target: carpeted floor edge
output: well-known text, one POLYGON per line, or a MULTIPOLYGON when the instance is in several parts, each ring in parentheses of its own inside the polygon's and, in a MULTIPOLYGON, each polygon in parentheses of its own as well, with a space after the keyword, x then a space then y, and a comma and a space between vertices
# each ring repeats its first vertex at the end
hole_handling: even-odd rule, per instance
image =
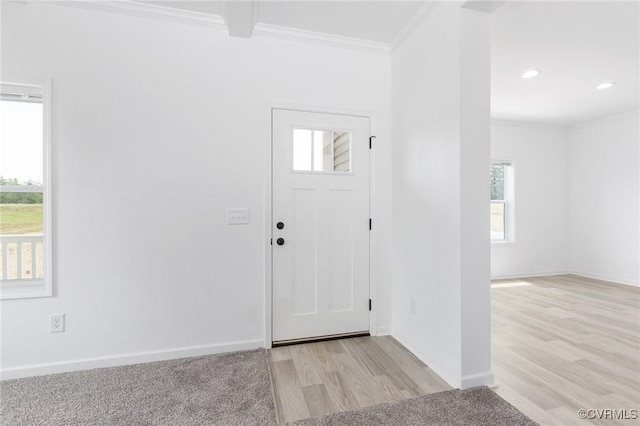
POLYGON ((300 420, 286 424, 293 426, 341 426, 345 425, 362 426, 374 425, 389 426, 409 425, 434 426, 537 426, 537 423, 529 418, 508 402, 487 387, 482 386, 465 390, 456 389, 368 407, 359 409, 334 413, 300 420))

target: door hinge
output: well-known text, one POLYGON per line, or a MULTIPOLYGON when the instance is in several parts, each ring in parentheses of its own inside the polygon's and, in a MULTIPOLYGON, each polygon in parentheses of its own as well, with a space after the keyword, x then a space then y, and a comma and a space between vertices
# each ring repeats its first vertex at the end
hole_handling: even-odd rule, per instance
POLYGON ((369 230, 372 230, 372 220, 370 217, 369 222, 369 230))
POLYGON ((372 311, 372 301, 373 300, 369 299, 369 311, 372 311))
POLYGON ((271 237, 270 244, 272 245, 273 244, 273 240, 271 237))
POLYGON ((369 139, 369 149, 372 149, 372 140, 376 138, 376 136, 370 136, 369 139))

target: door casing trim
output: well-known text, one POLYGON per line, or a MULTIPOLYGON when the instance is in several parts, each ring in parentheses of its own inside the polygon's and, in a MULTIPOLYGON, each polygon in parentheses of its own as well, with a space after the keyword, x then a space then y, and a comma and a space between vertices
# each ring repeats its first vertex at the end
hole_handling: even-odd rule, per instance
MULTIPOLYGON (((266 164, 263 192, 264 196, 264 295, 264 347, 268 349, 272 347, 272 291, 273 287, 272 276, 272 231, 271 227, 273 202, 272 194, 273 130, 273 110, 278 109, 314 113, 341 115, 369 118, 369 135, 375 135, 374 115, 372 110, 345 109, 323 106, 273 101, 266 104, 265 109, 268 115, 266 132, 268 136, 268 147, 265 160, 266 164)), ((377 324, 375 312, 376 300, 376 289, 375 268, 372 256, 375 251, 375 233, 372 229, 370 233, 369 252, 369 287, 370 299, 374 300, 374 308, 369 314, 369 329, 372 336, 377 335, 377 324)), ((371 149, 369 155, 369 216, 375 219, 374 203, 375 197, 375 181, 374 177, 375 155, 375 149, 371 149)))

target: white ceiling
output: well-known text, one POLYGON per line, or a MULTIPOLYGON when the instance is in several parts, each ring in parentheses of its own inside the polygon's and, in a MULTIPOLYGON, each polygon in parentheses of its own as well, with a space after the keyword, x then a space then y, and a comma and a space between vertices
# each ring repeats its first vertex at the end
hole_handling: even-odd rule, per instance
POLYGON ((569 125, 640 108, 640 12, 638 2, 586 2, 508 2, 492 15, 492 117, 497 118, 561 125, 569 125), (536 78, 525 80, 520 77, 526 69, 541 69, 542 73, 536 78), (594 86, 605 81, 616 81, 616 86, 607 90, 596 91, 594 86))
MULTIPOLYGON (((393 39, 409 20, 422 6, 422 1, 315 1, 305 0, 289 1, 261 0, 258 7, 258 22, 267 24, 366 40, 385 43, 391 43, 393 39)), ((221 15, 221 1, 205 0, 156 0, 142 2, 168 7, 194 11, 216 15, 221 15)))
MULTIPOLYGON (((492 14, 492 102, 491 109, 493 118, 561 125, 570 125, 605 116, 640 108, 640 13, 638 1, 531 1, 509 0, 492 14), (542 75, 526 81, 520 77, 526 69, 542 69, 542 75), (616 86, 610 90, 596 91, 594 86, 605 81, 616 81, 616 86)), ((260 23, 349 37, 381 43, 390 44, 411 19, 423 10, 424 1, 313 1, 307 0, 285 1, 263 0, 259 2, 258 19, 260 23)), ((210 0, 147 0, 145 3, 221 16, 221 2, 210 0)))

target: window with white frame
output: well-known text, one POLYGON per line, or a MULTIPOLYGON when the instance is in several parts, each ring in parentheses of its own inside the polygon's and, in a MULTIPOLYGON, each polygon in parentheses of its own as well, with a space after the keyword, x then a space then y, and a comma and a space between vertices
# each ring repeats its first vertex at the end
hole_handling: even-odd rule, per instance
POLYGON ((48 84, 39 85, 1 82, 0 87, 0 295, 1 299, 52 296, 52 288, 51 181, 50 150, 50 93, 48 84))
POLYGON ((503 241, 514 241, 514 217, 513 194, 514 190, 513 165, 511 161, 492 160, 490 168, 490 183, 491 187, 490 208, 490 222, 491 240, 496 242, 503 241))

